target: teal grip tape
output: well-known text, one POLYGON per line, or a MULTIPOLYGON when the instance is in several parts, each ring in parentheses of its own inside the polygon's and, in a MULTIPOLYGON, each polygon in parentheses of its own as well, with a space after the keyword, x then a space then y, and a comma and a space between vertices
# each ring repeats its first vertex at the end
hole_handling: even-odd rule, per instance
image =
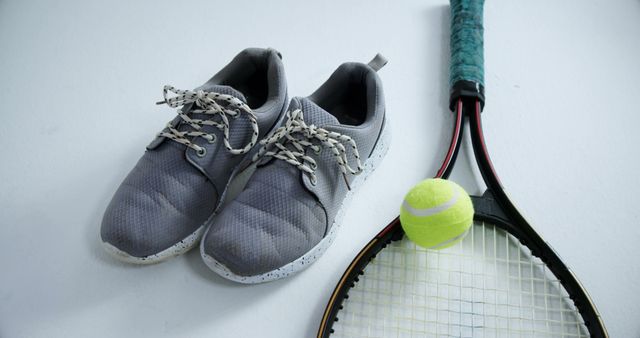
POLYGON ((450 73, 449 84, 452 89, 457 82, 464 81, 475 83, 480 87, 484 87, 484 66, 483 43, 483 10, 484 0, 451 0, 450 4, 451 12, 451 32, 450 49, 451 53, 450 64, 450 73))

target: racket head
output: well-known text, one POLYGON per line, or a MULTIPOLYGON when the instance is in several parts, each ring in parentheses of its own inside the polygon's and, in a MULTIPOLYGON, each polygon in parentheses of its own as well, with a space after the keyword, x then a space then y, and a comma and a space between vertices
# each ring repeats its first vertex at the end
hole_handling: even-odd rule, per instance
POLYGON ((564 336, 573 337, 588 337, 589 333, 580 315, 557 279, 553 277, 540 259, 531 256, 531 252, 514 237, 499 227, 480 221, 476 221, 463 241, 454 247, 441 250, 430 250, 419 247, 409 240, 391 241, 366 268, 365 276, 349 291, 349 298, 344 301, 339 320, 333 323, 334 333, 331 337, 507 337, 521 336, 552 337, 564 336))
POLYGON ((531 336, 608 337, 607 332, 589 296, 572 273, 553 250, 533 229, 507 196, 494 170, 485 145, 480 115, 485 102, 483 52, 483 0, 451 0, 451 31, 450 106, 456 115, 454 130, 449 150, 436 177, 447 178, 451 172, 461 141, 464 116, 468 117, 476 162, 488 190, 482 196, 472 197, 475 209, 474 224, 467 238, 457 245, 437 251, 420 248, 404 237, 398 217, 365 246, 346 270, 330 298, 321 322, 317 337, 350 336, 385 337, 387 332, 394 337, 431 336, 479 337, 484 336, 531 336), (447 294, 440 294, 439 285, 447 294), (447 263, 439 264, 442 256, 447 263))
MULTIPOLYGON (((524 337, 607 337, 606 330, 591 299, 575 277, 554 251, 533 229, 510 200, 500 184, 487 153, 483 138, 480 116, 481 104, 476 102, 465 107, 474 110, 469 115, 472 142, 477 164, 488 188, 482 196, 472 196, 475 211, 474 224, 466 238, 459 244, 443 250, 430 250, 419 247, 405 238, 398 217, 367 244, 349 266, 332 294, 322 320, 317 337, 423 337, 428 336, 483 337, 519 336, 524 337)), ((459 146, 454 132, 450 152, 459 146)), ((461 115, 465 105, 460 101, 457 111, 461 115)), ((454 161, 445 161, 446 166, 453 166, 454 161)), ((461 124, 453 129, 463 132, 461 124)), ((443 168, 442 172, 450 172, 450 168, 443 168)))

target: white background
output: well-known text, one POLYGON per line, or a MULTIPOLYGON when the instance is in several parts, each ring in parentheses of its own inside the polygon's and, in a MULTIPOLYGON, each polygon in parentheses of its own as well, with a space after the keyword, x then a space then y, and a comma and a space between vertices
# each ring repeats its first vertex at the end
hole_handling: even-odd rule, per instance
MULTIPOLYGON (((450 137, 451 115, 446 107, 447 96, 449 15, 446 1, 175 1, 120 2, 104 1, 0 1, 0 337, 313 337, 331 290, 347 264, 365 242, 396 215, 403 193, 420 179, 434 174, 450 137), (147 143, 175 113, 164 106, 155 106, 164 83, 190 89, 203 83, 242 49, 249 46, 274 47, 282 52, 292 95, 309 95, 343 61, 367 61, 378 51, 391 61, 380 73, 384 83, 394 140, 385 162, 357 194, 335 244, 321 260, 296 277, 263 285, 245 286, 225 281, 206 268, 196 251, 159 265, 142 267, 120 264, 109 257, 99 247, 98 232, 102 214, 117 186, 140 157, 147 143)), ((612 337, 640 336, 640 278, 639 143, 640 1, 492 1, 485 5, 485 28, 487 105, 483 116, 489 150, 506 188, 530 220, 573 269, 595 301, 612 337)))

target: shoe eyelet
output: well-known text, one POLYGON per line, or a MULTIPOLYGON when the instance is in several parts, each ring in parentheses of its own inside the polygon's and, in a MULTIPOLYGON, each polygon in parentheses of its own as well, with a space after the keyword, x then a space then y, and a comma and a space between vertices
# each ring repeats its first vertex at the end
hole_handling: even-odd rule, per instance
POLYGON ((317 184, 317 178, 313 177, 310 178, 310 183, 314 186, 318 185, 317 184))
POLYGON ((202 146, 200 149, 196 150, 196 152, 197 156, 202 158, 203 157, 206 155, 206 148, 202 148, 202 146))
POLYGON ((207 139, 208 143, 213 144, 211 143, 215 143, 217 138, 215 134, 210 134, 211 137, 207 139))
POLYGON ((321 154, 322 150, 323 149, 319 147, 313 150, 316 155, 317 155, 321 154))

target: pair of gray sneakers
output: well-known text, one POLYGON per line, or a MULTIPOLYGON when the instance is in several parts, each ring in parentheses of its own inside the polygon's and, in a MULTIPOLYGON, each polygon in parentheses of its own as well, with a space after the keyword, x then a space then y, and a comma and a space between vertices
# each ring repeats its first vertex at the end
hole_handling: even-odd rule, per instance
POLYGON ((355 189, 377 165, 386 152, 389 140, 385 126, 385 108, 381 83, 376 71, 386 63, 379 55, 368 64, 348 63, 341 65, 321 87, 309 97, 295 97, 288 103, 286 82, 280 54, 276 50, 251 48, 243 51, 211 79, 195 90, 181 90, 165 85, 163 103, 179 109, 178 114, 147 148, 145 153, 117 190, 104 215, 101 231, 101 238, 105 248, 121 260, 132 263, 155 263, 187 251, 200 242, 200 252, 207 266, 225 278, 244 283, 264 282, 281 278, 301 270, 317 259, 331 243, 340 224, 346 203, 355 189))

